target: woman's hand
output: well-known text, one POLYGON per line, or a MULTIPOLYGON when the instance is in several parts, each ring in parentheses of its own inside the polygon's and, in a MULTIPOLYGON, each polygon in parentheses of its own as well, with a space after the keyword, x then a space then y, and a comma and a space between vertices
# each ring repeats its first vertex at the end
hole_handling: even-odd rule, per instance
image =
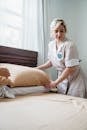
POLYGON ((49 84, 48 84, 43 87, 50 88, 51 89, 52 88, 56 88, 57 84, 56 81, 52 81, 52 79, 49 84))
POLYGON ((0 76, 3 76, 7 78, 10 76, 10 73, 8 69, 3 67, 1 68, 0 69, 0 76))
POLYGON ((54 88, 58 86, 57 85, 56 81, 52 81, 51 79, 50 85, 49 83, 50 88, 54 88))

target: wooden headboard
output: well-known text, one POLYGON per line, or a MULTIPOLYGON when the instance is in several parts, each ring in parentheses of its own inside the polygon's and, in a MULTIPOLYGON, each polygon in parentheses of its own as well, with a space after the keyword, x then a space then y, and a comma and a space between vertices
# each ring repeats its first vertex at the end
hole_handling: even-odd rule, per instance
POLYGON ((37 66, 37 59, 38 53, 36 51, 32 51, 20 49, 10 47, 0 46, 0 63, 9 63, 21 65, 33 67, 37 66))

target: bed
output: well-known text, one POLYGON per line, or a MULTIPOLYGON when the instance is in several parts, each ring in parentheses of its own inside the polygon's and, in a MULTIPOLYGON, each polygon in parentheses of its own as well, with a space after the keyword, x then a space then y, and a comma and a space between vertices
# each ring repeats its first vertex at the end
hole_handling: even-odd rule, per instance
MULTIPOLYGON (((13 76, 14 79, 15 75, 19 75, 17 74, 20 73, 21 70, 25 70, 27 71, 26 69, 30 67, 31 70, 31 67, 35 67, 37 66, 38 56, 38 52, 34 51, 20 49, 9 47, 4 46, 0 46, 0 67, 3 67, 1 66, 8 68, 10 72, 13 76)), ((16 84, 14 88, 5 87, 3 88, 0 87, 1 91, 0 89, 1 93, 3 91, 5 94, 4 90, 4 88, 6 92, 7 91, 10 93, 14 94, 15 96, 24 95, 36 92, 48 92, 48 89, 47 89, 40 85, 43 85, 41 84, 38 86, 35 84, 27 86, 28 85, 23 86, 23 84, 18 86, 16 84)), ((31 71, 29 70, 28 78, 29 77, 27 80, 33 80, 28 82, 38 82, 37 80, 39 79, 35 79, 36 81, 34 81, 31 77, 32 74, 34 78, 36 78, 37 76, 37 71, 35 74, 33 71, 29 72, 31 71), (34 76, 35 75, 36 75, 36 77, 34 76)), ((24 78, 25 78, 24 72, 22 75, 23 76, 24 75, 24 76, 17 80, 20 80, 17 82, 24 82, 25 82, 26 78, 25 80, 24 78), (24 79, 24 80, 24 81, 23 80, 24 79)), ((43 75, 42 74, 41 76, 39 76, 40 79, 43 75)), ((44 79, 41 79, 41 81, 42 80, 44 79)), ((45 77, 42 77, 43 78, 45 77)))
MULTIPOLYGON (((32 87, 27 88, 28 93, 26 94, 20 95, 20 90, 18 96, 15 97, 17 98, 12 99, 4 98, 0 98, 0 130, 46 130, 87 130, 87 99, 79 98, 70 96, 62 95, 57 93, 53 93, 45 90, 43 86, 38 86, 34 87, 30 86, 32 87)), ((27 66, 35 67, 37 64, 37 58, 38 54, 37 52, 24 50, 8 47, 0 46, 0 63, 9 63, 27 66)), ((11 89, 15 89, 17 88, 13 88, 11 89)))

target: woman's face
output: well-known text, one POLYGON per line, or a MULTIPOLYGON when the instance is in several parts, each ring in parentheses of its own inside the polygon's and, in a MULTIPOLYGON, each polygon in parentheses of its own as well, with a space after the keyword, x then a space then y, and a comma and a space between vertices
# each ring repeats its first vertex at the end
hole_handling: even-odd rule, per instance
POLYGON ((63 41, 65 39, 65 35, 66 31, 64 27, 64 25, 61 25, 57 24, 54 30, 54 38, 59 41, 63 41))

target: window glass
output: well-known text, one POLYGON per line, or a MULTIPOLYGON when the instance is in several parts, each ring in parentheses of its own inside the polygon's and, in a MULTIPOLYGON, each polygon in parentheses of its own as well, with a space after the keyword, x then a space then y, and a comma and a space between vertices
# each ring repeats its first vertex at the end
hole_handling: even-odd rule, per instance
POLYGON ((23 0, 0 0, 0 45, 3 45, 8 46, 21 48, 23 28, 23 0))

